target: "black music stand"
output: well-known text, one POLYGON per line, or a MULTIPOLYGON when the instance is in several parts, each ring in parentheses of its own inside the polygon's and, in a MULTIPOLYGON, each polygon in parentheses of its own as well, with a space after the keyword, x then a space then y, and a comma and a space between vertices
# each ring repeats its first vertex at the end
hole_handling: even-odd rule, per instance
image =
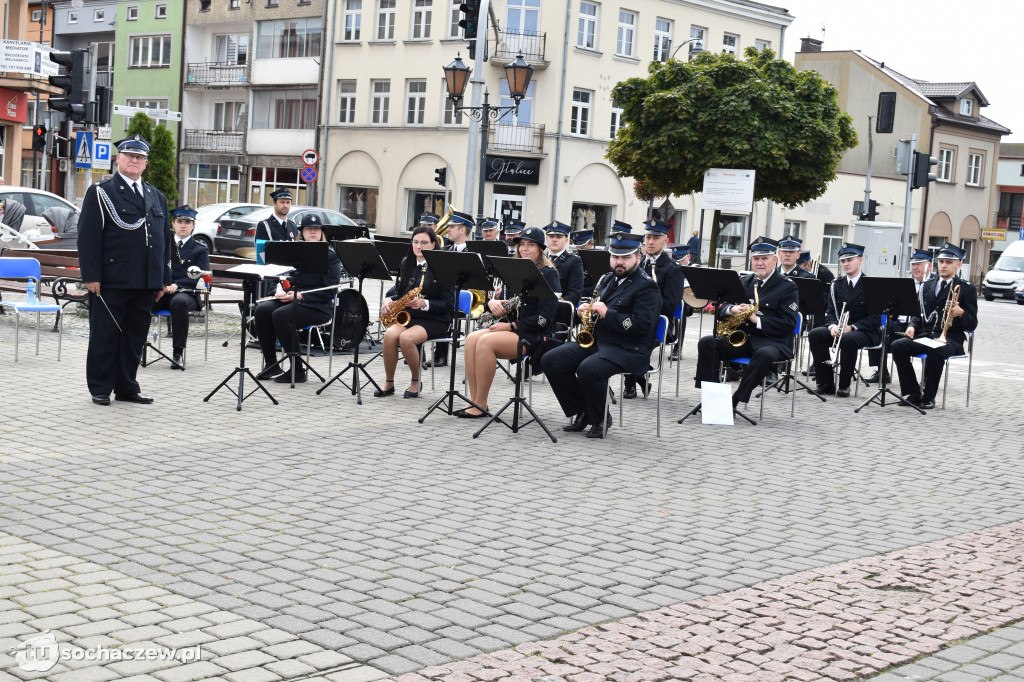
MULTIPOLYGON (((547 283, 534 261, 524 258, 506 257, 489 257, 490 263, 505 284, 506 295, 514 293, 524 300, 528 296, 557 301, 558 297, 547 283)), ((522 357, 525 351, 522 343, 517 345, 517 352, 519 367, 514 396, 481 427, 472 437, 476 438, 492 423, 499 422, 515 433, 531 423, 536 422, 554 443, 558 439, 552 434, 521 393, 522 389, 521 374, 524 370, 522 365, 529 360, 522 357), (513 409, 513 416, 511 424, 500 419, 501 414, 511 406, 513 409), (520 423, 520 417, 523 408, 532 416, 531 420, 520 423)))
MULTIPOLYGON (((328 242, 284 241, 272 241, 267 243, 264 258, 267 265, 283 265, 306 274, 322 275, 328 273, 328 250, 329 246, 328 242)), ((324 382, 324 379, 302 356, 298 341, 296 347, 285 356, 291 360, 290 367, 291 388, 295 388, 296 361, 324 382)), ((297 298, 292 300, 293 326, 297 328, 297 298)), ((283 357, 275 363, 279 368, 285 357, 283 357)))
MULTIPOLYGON (((373 241, 348 241, 334 242, 334 247, 345 269, 359 280, 358 290, 361 297, 365 278, 387 281, 392 279, 387 267, 378 252, 373 241)), ((367 382, 380 391, 380 388, 366 370, 366 366, 379 356, 381 352, 375 353, 366 363, 360 363, 359 358, 362 335, 355 344, 353 359, 323 386, 316 390, 318 396, 336 380, 350 390, 353 395, 357 396, 357 404, 362 405, 361 390, 365 384, 360 377, 360 373, 366 376, 367 382), (352 368, 352 381, 351 386, 340 377, 352 368)))
MULTIPOLYGON (((374 241, 374 245, 389 272, 393 278, 399 275, 402 262, 411 251, 410 240, 406 238, 393 238, 377 237, 374 241)), ((371 345, 381 339, 386 329, 379 319, 375 322, 377 326, 375 339, 371 337, 371 345)), ((385 291, 381 285, 379 293, 379 300, 378 311, 382 305, 385 291)))
MULTIPOLYGON (((879 278, 865 277, 861 280, 864 284, 865 298, 868 314, 879 314, 887 316, 887 321, 901 315, 912 317, 920 315, 920 301, 912 278, 879 278)), ((882 324, 881 357, 879 363, 880 384, 876 392, 853 411, 857 413, 864 407, 872 402, 877 402, 882 408, 886 406, 886 393, 896 399, 896 404, 902 404, 912 407, 921 414, 925 414, 923 409, 906 401, 899 395, 888 388, 888 324, 882 324)))
MULTIPOLYGON (((807 316, 811 316, 815 319, 823 319, 825 315, 824 297, 824 286, 822 282, 816 279, 808 278, 791 278, 798 290, 799 300, 799 313, 804 316, 800 330, 805 330, 807 316)), ((823 402, 827 402, 825 398, 814 388, 803 382, 797 376, 793 367, 799 369, 801 345, 800 339, 798 336, 795 340, 795 347, 794 357, 786 374, 780 376, 762 390, 766 391, 774 387, 787 394, 794 392, 791 415, 795 414, 795 392, 801 388, 816 396, 823 402), (790 382, 796 383, 797 387, 791 387, 790 382)))
POLYGON ((576 250, 576 252, 582 260, 586 274, 588 274, 592 282, 597 283, 604 274, 611 272, 610 257, 610 252, 605 250, 592 249, 576 250))
MULTIPOLYGON (((690 285, 694 296, 701 299, 716 302, 716 307, 722 303, 735 304, 742 304, 751 302, 737 272, 733 270, 690 266, 684 266, 683 270, 687 281, 690 285)), ((701 410, 700 402, 676 422, 681 424, 688 418, 701 410)), ((756 422, 733 406, 733 413, 739 416, 751 424, 756 426, 756 422)))
MULTIPOLYGON (((257 389, 254 389, 248 393, 244 393, 244 384, 246 376, 252 379, 260 390, 264 392, 275 406, 279 403, 246 366, 245 355, 247 344, 247 335, 245 331, 247 321, 243 317, 240 338, 240 347, 239 364, 221 383, 202 400, 206 402, 224 386, 237 397, 237 410, 241 411, 243 401, 252 395, 257 389), (236 374, 240 378, 237 391, 227 385, 236 374)), ((272 275, 264 275, 260 271, 268 268, 265 266, 253 264, 237 266, 224 270, 213 269, 214 275, 242 280, 243 290, 243 310, 251 310, 260 281, 266 276, 279 276, 278 274, 272 275)))
POLYGON ((466 243, 466 249, 472 252, 480 254, 486 257, 509 257, 507 245, 501 241, 475 240, 471 240, 466 243))
POLYGON ((447 402, 444 412, 450 415, 454 413, 454 400, 456 396, 483 412, 487 412, 467 397, 455 390, 455 380, 457 352, 460 345, 461 327, 459 301, 462 290, 477 289, 486 290, 489 286, 490 282, 482 260, 479 254, 466 251, 461 252, 432 249, 422 252, 438 285, 455 289, 455 307, 452 313, 452 333, 449 389, 436 401, 418 421, 422 423, 433 411, 447 402))
POLYGON ((328 242, 343 241, 358 239, 369 239, 370 235, 368 227, 355 225, 335 225, 323 224, 322 231, 328 242))

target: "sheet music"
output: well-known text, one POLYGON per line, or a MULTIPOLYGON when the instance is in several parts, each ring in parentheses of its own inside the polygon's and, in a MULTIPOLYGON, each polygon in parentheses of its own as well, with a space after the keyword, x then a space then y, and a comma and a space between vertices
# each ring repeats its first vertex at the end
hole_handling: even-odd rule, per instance
POLYGON ((734 425, 731 387, 727 384, 701 381, 701 411, 702 423, 711 424, 734 425))
POLYGON ((263 265, 252 263, 250 264, 243 264, 232 267, 226 270, 226 272, 235 272, 243 274, 254 274, 264 278, 269 277, 280 277, 291 272, 294 268, 284 265, 277 265, 273 264, 263 265))
POLYGON ((930 348, 941 348, 946 344, 935 339, 929 338, 916 338, 913 340, 919 344, 924 345, 930 348))

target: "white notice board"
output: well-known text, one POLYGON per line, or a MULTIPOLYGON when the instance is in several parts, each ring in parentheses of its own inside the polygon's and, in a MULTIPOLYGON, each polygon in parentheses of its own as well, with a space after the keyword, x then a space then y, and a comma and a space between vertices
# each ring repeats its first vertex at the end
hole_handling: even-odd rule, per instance
POLYGON ((748 214, 752 212, 754 192, 755 170, 729 169, 710 169, 705 173, 702 197, 702 209, 711 211, 718 210, 731 214, 748 214))

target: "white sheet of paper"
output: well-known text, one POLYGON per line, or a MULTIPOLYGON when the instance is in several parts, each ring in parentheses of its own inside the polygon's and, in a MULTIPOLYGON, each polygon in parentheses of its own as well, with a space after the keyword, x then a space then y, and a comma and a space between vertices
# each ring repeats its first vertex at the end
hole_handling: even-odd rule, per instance
POLYGON ((732 399, 732 393, 730 385, 725 383, 701 382, 701 406, 702 424, 713 424, 734 425, 732 399))
POLYGON ((916 338, 913 340, 922 345, 927 346, 931 348, 939 348, 947 344, 938 341, 938 340, 930 338, 916 338))
POLYGON ((232 267, 227 270, 229 272, 235 272, 247 274, 256 274, 262 277, 279 277, 292 271, 294 268, 283 265, 261 265, 254 263, 249 264, 244 264, 232 267))

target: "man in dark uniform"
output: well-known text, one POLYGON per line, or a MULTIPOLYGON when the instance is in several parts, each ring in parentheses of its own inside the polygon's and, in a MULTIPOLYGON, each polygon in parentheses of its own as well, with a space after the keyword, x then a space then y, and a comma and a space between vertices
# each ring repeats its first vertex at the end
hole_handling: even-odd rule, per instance
POLYGON ((757 300, 757 310, 738 328, 747 334, 746 342, 740 347, 731 346, 727 338, 714 334, 702 337, 698 344, 696 388, 704 381, 718 383, 721 375, 721 362, 749 356, 750 361, 732 397, 732 405, 749 402, 753 389, 762 383, 774 364, 792 357, 795 327, 799 316, 798 292, 795 284, 777 270, 776 241, 760 236, 749 247, 754 274, 743 278, 743 285, 752 303, 720 306, 717 316, 720 320, 749 311, 757 300))
MULTIPOLYGON (((817 278, 827 287, 831 282, 835 280, 835 276, 829 268, 823 264, 819 263, 816 268, 816 272, 809 273, 817 278)), ((801 251, 797 261, 797 265, 806 270, 811 262, 811 256, 810 251, 801 251)))
MULTIPOLYGON (((910 262, 911 275, 914 280, 919 306, 923 313, 923 301, 922 286, 927 281, 934 281, 935 275, 931 272, 932 256, 928 250, 918 249, 911 255, 910 262)), ((901 316, 889 319, 887 323, 890 339, 895 339, 897 333, 905 333, 911 318, 901 316)), ((866 383, 871 384, 878 382, 880 377, 878 367, 881 357, 881 349, 870 349, 868 353, 868 360, 871 367, 875 369, 872 375, 864 379, 866 383)), ((891 380, 887 370, 885 376, 886 384, 891 380)))
POLYGON ((154 401, 141 393, 136 374, 148 331, 153 303, 163 296, 165 287, 171 284, 171 242, 166 199, 161 192, 140 178, 148 163, 149 144, 137 134, 118 143, 117 172, 109 178, 88 187, 79 221, 79 256, 82 279, 90 293, 89 300, 90 333, 86 369, 88 385, 94 404, 109 405, 112 390, 117 400, 148 404, 154 401))
MULTIPOLYGON (((674 316, 677 309, 681 304, 685 282, 685 278, 682 270, 665 249, 667 244, 670 226, 667 221, 652 219, 645 224, 644 256, 640 266, 659 287, 661 294, 661 303, 659 314, 668 317, 669 323, 666 338, 667 343, 675 342, 677 324, 674 316)), ((643 375, 630 375, 625 378, 623 397, 627 399, 637 398, 636 384, 640 383, 645 396, 650 392, 650 386, 643 375)), ((685 315, 682 319, 685 326, 685 315)))
POLYGON ((594 249, 595 247, 593 238, 594 234, 593 230, 581 230, 570 233, 572 245, 575 250, 587 250, 594 249))
POLYGON ((901 392, 906 402, 924 409, 935 408, 935 399, 946 359, 952 355, 963 355, 967 332, 976 330, 978 319, 977 291, 975 286, 957 275, 965 252, 947 241, 937 254, 939 275, 937 279, 924 281, 920 289, 925 316, 911 318, 904 337, 893 342, 890 348, 899 377, 901 392), (959 286, 958 303, 949 307, 950 322, 945 334, 946 344, 936 347, 920 343, 917 339, 942 337, 947 302, 951 303, 950 291, 959 286), (915 355, 926 354, 923 387, 919 384, 912 363, 915 355))
POLYGON ((436 227, 439 221, 439 217, 437 214, 430 212, 425 212, 419 216, 419 225, 423 226, 423 225, 431 227, 436 229, 436 227))
POLYGON ((273 214, 257 224, 255 239, 270 241, 294 241, 298 233, 298 229, 294 222, 287 217, 290 211, 292 203, 292 192, 286 188, 280 188, 269 195, 273 201, 273 214))
POLYGON ((575 343, 567 343, 544 354, 541 364, 564 414, 574 420, 562 430, 579 433, 591 425, 588 437, 601 438, 613 420, 604 412, 609 376, 623 372, 642 374, 649 369, 650 355, 656 344, 655 334, 661 303, 660 290, 640 267, 640 241, 628 235, 613 238, 609 249, 612 272, 605 275, 600 282, 599 303, 580 305, 578 314, 592 314, 598 316, 593 331, 595 342, 590 348, 584 348, 575 343))
POLYGON ((610 233, 612 237, 621 234, 631 234, 632 230, 632 226, 629 224, 618 220, 614 220, 610 233))
POLYGON ((525 223, 517 219, 513 219, 506 222, 504 228, 503 237, 509 250, 509 256, 514 256, 516 252, 515 240, 521 235, 525 227, 525 223))
POLYGON ((554 221, 545 227, 548 256, 558 271, 562 294, 562 299, 571 302, 574 307, 578 305, 584 290, 584 267, 581 258, 577 255, 567 250, 570 228, 566 224, 554 221))
POLYGON ((172 264, 172 283, 165 289, 164 296, 153 305, 152 312, 170 310, 170 316, 173 350, 172 369, 184 370, 184 353, 187 342, 190 311, 198 311, 201 307, 201 298, 196 292, 198 283, 202 277, 189 277, 188 270, 192 267, 198 267, 204 274, 210 272, 210 262, 207 247, 191 237, 195 224, 196 211, 186 204, 170 211, 173 222, 174 238, 172 264))
POLYGON ((485 241, 498 241, 499 224, 496 218, 489 217, 483 219, 480 223, 480 228, 482 239, 485 241))
POLYGON ((799 258, 802 242, 800 238, 790 235, 785 235, 778 243, 779 272, 785 276, 793 278, 813 278, 816 277, 799 266, 797 262, 799 258))
POLYGON ((818 391, 823 394, 834 394, 840 397, 848 397, 850 393, 850 383, 854 373, 857 350, 865 346, 877 345, 881 337, 881 315, 868 313, 865 294, 862 281, 863 246, 845 242, 837 254, 845 276, 832 282, 827 302, 826 326, 813 329, 808 336, 808 344, 812 355, 818 391), (834 382, 833 368, 826 364, 829 359, 830 347, 840 335, 838 390, 834 382), (849 319, 842 329, 837 325, 844 306, 849 319))
MULTIPOLYGON (((446 243, 442 250, 449 251, 462 252, 466 250, 470 232, 473 228, 475 222, 472 216, 463 212, 453 211, 450 219, 445 237, 446 243)), ((435 343, 433 360, 424 363, 424 368, 437 367, 445 367, 448 363, 448 354, 450 346, 448 342, 435 343)))

